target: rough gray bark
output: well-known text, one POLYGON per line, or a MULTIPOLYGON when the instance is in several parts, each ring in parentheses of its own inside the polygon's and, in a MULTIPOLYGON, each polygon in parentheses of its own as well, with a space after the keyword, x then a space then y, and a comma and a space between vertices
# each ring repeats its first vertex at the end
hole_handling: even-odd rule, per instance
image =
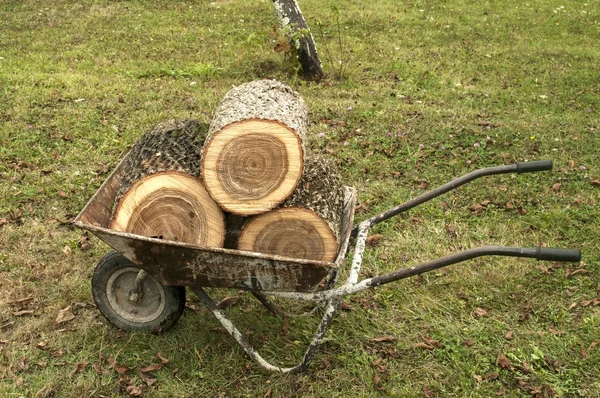
POLYGON ((198 177, 200 176, 200 152, 205 140, 208 126, 195 120, 171 120, 158 124, 151 130, 145 133, 132 148, 123 166, 124 172, 120 187, 115 198, 113 210, 117 207, 119 201, 125 192, 137 181, 151 174, 166 171, 179 171, 198 177))
POLYGON ((213 135, 227 125, 249 119, 260 119, 277 121, 295 131, 304 142, 308 127, 308 109, 299 94, 286 85, 274 80, 257 80, 232 88, 224 97, 215 112, 210 125, 206 142, 210 141, 213 135))
POLYGON ((339 238, 344 201, 344 188, 341 176, 336 165, 332 160, 320 155, 314 154, 306 155, 304 173, 297 188, 289 199, 282 203, 281 207, 292 207, 305 208, 313 211, 321 218, 325 221, 334 233, 337 239, 339 238))
POLYGON ((314 39, 303 16, 296 0, 273 0, 273 6, 281 29, 287 36, 291 46, 297 51, 299 61, 302 67, 304 77, 309 80, 320 80, 324 75, 321 62, 318 56, 314 39))

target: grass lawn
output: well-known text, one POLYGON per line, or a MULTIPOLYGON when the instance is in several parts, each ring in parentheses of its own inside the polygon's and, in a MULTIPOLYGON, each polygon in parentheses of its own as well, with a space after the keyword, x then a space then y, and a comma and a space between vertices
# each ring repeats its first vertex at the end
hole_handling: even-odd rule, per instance
MULTIPOLYGON (((562 2, 547 0, 493 2, 373 0, 299 1, 312 32, 329 78, 319 83, 303 82, 291 57, 274 51, 276 22, 270 1, 5 1, 0 2, 0 367, 0 396, 49 397, 125 396, 164 397, 235 396, 263 397, 324 396, 467 397, 600 397, 600 163, 600 4, 597 0, 562 2), (310 110, 309 148, 337 158, 347 183, 359 191, 357 222, 476 168, 536 159, 554 159, 553 172, 487 177, 375 227, 371 233, 384 237, 365 253, 362 277, 377 275, 437 257, 485 244, 578 248, 584 253, 581 264, 545 263, 524 259, 482 258, 347 297, 309 371, 299 375, 268 374, 251 362, 191 292, 185 314, 173 328, 160 335, 122 333, 106 322, 92 303, 90 280, 96 263, 111 249, 93 236, 81 245, 82 233, 64 223, 78 213, 138 137, 156 124, 172 118, 193 118, 208 123, 223 95, 234 85, 260 78, 275 78, 299 90, 310 110)), ((318 323, 318 318, 292 318, 285 322, 267 312, 251 295, 235 291, 211 290, 216 297, 237 296, 240 302, 226 311, 267 359, 288 366, 298 362, 318 323)), ((287 310, 302 310, 297 303, 281 302, 287 310)))

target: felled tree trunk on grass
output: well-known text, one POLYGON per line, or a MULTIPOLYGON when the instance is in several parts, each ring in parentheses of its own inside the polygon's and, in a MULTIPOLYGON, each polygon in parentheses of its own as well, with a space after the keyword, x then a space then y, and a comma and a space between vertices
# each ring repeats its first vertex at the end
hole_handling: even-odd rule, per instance
POLYGON ((224 216, 222 211, 209 195, 200 179, 200 152, 206 136, 207 127, 192 120, 178 121, 173 120, 157 125, 143 136, 133 147, 125 161, 124 174, 120 188, 116 196, 110 229, 173 241, 192 243, 201 246, 222 247, 225 235, 224 216))
POLYGON ((326 261, 333 261, 337 254, 338 249, 344 198, 344 190, 341 177, 334 162, 321 156, 315 155, 306 156, 304 175, 292 197, 287 200, 278 208, 269 212, 252 217, 244 224, 238 243, 238 249, 279 255, 289 257, 326 261))
POLYGON ((301 67, 305 78, 309 80, 320 80, 324 75, 321 62, 318 56, 314 38, 308 27, 296 0, 273 0, 273 5, 281 30, 287 37, 291 46, 296 50, 301 67))
POLYGON ((302 175, 304 164, 304 138, 306 134, 308 122, 308 110, 300 96, 286 85, 272 80, 257 80, 234 88, 227 93, 215 112, 202 153, 202 176, 206 187, 212 197, 225 211, 240 215, 258 214, 276 207, 293 193, 302 175))

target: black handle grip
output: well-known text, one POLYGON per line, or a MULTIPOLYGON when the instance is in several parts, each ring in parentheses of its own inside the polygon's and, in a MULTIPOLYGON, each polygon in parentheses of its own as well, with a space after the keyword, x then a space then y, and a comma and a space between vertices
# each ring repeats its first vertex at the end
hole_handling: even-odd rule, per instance
POLYGON ((548 261, 571 262, 577 262, 581 261, 581 251, 574 249, 548 248, 538 248, 537 259, 539 260, 548 261))
POLYGON ((552 160, 535 160, 532 162, 525 162, 517 163, 517 174, 526 173, 530 173, 540 171, 552 170, 552 160))
POLYGON ((534 172, 552 170, 553 166, 553 160, 541 160, 537 161, 524 162, 516 163, 517 172, 518 174, 530 172, 534 172))

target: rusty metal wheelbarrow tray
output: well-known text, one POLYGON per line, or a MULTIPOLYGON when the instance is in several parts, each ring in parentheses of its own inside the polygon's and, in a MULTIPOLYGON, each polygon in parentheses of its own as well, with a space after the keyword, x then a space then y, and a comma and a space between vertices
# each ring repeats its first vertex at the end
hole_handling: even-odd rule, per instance
POLYGON ((138 265, 163 284, 169 286, 208 287, 230 288, 259 291, 307 292, 312 290, 343 262, 350 236, 354 214, 354 206, 357 191, 346 186, 339 254, 334 262, 315 261, 220 248, 202 247, 186 243, 167 241, 112 230, 108 228, 115 197, 123 175, 124 161, 121 161, 73 222, 76 227, 89 231, 132 262, 138 265))

